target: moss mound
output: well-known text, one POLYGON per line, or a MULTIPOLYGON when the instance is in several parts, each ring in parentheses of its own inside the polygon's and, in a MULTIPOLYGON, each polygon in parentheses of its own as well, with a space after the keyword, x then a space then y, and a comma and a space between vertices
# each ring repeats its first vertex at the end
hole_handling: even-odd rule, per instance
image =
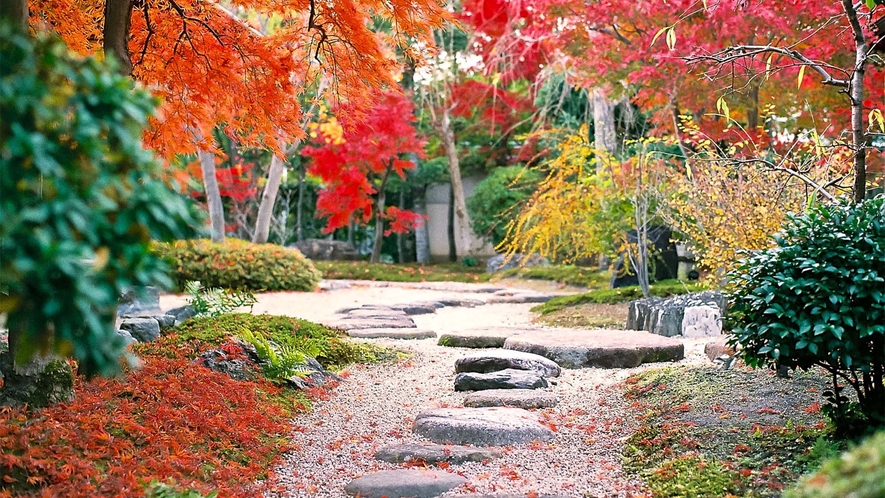
POLYGON ((855 448, 837 457, 824 462, 819 471, 803 478, 796 487, 785 494, 786 498, 839 498, 843 497, 864 498, 885 498, 885 432, 879 432, 855 448))
POLYGON ((175 284, 178 290, 183 290, 186 281, 200 281, 205 288, 218 287, 229 289, 256 291, 313 291, 322 276, 310 260, 306 259, 299 251, 272 244, 253 244, 239 239, 229 239, 224 243, 216 243, 203 239, 191 241, 180 241, 169 244, 156 245, 156 253, 170 260, 175 284))
MULTIPOLYGON (((587 293, 556 297, 541 305, 534 307, 532 311, 548 314, 569 307, 587 303, 604 304, 614 304, 623 303, 644 298, 639 286, 629 286, 615 289, 605 289, 592 291, 587 293)), ((697 284, 688 284, 675 280, 666 280, 650 285, 650 294, 654 297, 668 297, 707 290, 702 286, 697 284)))

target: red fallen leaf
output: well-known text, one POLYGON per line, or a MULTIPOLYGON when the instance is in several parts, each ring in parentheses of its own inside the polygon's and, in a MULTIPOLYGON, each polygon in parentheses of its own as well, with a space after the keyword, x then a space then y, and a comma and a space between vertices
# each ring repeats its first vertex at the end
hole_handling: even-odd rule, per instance
POLYGON ((780 414, 780 412, 769 407, 764 407, 757 410, 757 413, 764 414, 780 414))
POLYGON ((740 472, 741 476, 745 477, 749 477, 752 473, 753 472, 749 469, 742 469, 740 472))
POLYGON ((818 402, 814 402, 814 403, 805 409, 804 412, 810 414, 819 413, 821 408, 820 404, 818 402))

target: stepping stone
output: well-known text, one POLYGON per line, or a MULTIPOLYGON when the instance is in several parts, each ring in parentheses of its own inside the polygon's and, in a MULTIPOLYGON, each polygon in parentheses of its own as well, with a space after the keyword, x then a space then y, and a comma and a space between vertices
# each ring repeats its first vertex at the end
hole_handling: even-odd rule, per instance
POLYGON ((554 297, 553 295, 545 294, 516 294, 512 295, 491 296, 487 301, 487 304, 497 304, 520 303, 545 303, 554 297))
POLYGON ((531 330, 527 329, 500 327, 480 327, 442 334, 438 342, 439 346, 473 348, 502 348, 506 339, 512 336, 531 330))
POLYGON ((410 328, 375 328, 373 329, 363 329, 347 330, 347 334, 351 337, 358 338, 382 338, 405 339, 417 339, 436 338, 436 333, 430 330, 410 328))
POLYGON ((416 418, 413 428, 414 432, 437 443, 445 443, 500 446, 529 443, 536 440, 548 441, 554 438, 555 434, 551 429, 541 424, 536 415, 523 409, 504 407, 492 407, 490 408, 441 408, 422 412, 416 418))
POLYGON ((684 345, 678 340, 640 331, 600 329, 570 329, 563 328, 539 330, 506 339, 504 348, 541 355, 554 361, 563 367, 568 368, 598 367, 603 368, 632 368, 644 363, 677 361, 684 358, 684 345))
POLYGON ((482 305, 487 304, 483 301, 478 299, 460 298, 445 298, 437 301, 445 307, 466 307, 471 308, 482 305))
POLYGON ((387 317, 365 318, 345 318, 328 325, 332 328, 344 329, 349 331, 352 330, 380 328, 415 328, 416 326, 413 320, 406 316, 385 316, 387 317))
POLYGON ((390 463, 425 463, 429 464, 445 462, 458 465, 466 462, 481 462, 499 457, 502 454, 498 450, 455 445, 441 445, 431 444, 427 445, 415 444, 402 444, 404 445, 389 446, 379 449, 375 454, 376 459, 390 463))
POLYGON ((455 391, 479 391, 493 389, 536 389, 548 387, 548 383, 539 373, 532 371, 509 369, 487 373, 469 372, 462 372, 455 377, 454 384, 455 391))
POLYGON ((355 479, 345 486, 345 493, 362 498, 433 498, 465 483, 467 479, 459 475, 442 471, 407 469, 401 469, 368 474, 355 479))
POLYGON ((392 309, 403 312, 407 315, 412 315, 431 314, 436 312, 437 307, 435 304, 427 303, 414 303, 410 304, 399 304, 390 306, 392 309))
MULTIPOLYGON (((553 361, 540 355, 519 351, 504 349, 495 349, 481 351, 456 360, 455 367, 456 373, 465 372, 473 372, 486 373, 508 369, 527 370, 534 371, 545 377, 559 377, 562 368, 553 361)), ((510 337, 507 342, 511 341, 515 337, 510 337)))
POLYGON ((406 313, 402 311, 394 310, 360 309, 347 311, 345 319, 358 318, 381 318, 398 317, 396 318, 406 317, 406 313))
POLYGON ((495 389, 476 392, 467 395, 464 399, 463 406, 476 408, 483 407, 510 406, 528 409, 548 408, 556 406, 558 401, 555 395, 549 392, 533 390, 495 389))
POLYGON ((574 498, 566 495, 552 495, 546 494, 540 495, 535 493, 530 495, 526 494, 472 494, 458 495, 458 498, 574 498))
POLYGON ((360 306, 354 307, 347 307, 336 310, 335 314, 346 314, 358 310, 380 310, 395 311, 390 307, 385 305, 365 304, 360 306))

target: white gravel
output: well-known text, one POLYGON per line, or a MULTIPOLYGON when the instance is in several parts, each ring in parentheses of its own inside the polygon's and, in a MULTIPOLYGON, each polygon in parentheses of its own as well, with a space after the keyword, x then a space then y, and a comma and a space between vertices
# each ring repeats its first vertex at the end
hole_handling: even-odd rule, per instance
MULTIPOLYGON (((312 411, 293 420, 293 450, 276 470, 276 481, 286 490, 280 497, 345 497, 344 486, 354 478, 374 471, 397 468, 397 465, 376 461, 372 455, 381 446, 423 441, 410 430, 415 416, 425 408, 460 407, 465 393, 453 392, 454 360, 473 350, 436 346, 436 340, 402 341, 376 338, 373 342, 414 350, 412 359, 398 364, 353 368, 329 401, 316 402, 312 411)), ((545 422, 556 426, 557 436, 551 443, 506 448, 502 457, 489 462, 454 465, 447 470, 463 475, 469 482, 446 496, 471 493, 554 494, 579 497, 646 496, 642 484, 624 475, 620 458, 622 444, 636 424, 620 394, 619 383, 634 372, 656 366, 649 365, 627 370, 586 369, 565 371, 548 390, 558 395, 558 407, 538 412, 545 422)), ((470 286, 423 288, 375 285, 307 294, 261 294, 258 310, 322 321, 334 318, 334 309, 356 304, 393 304, 426 300, 453 295, 481 299, 489 294, 473 293, 470 286)), ((466 327, 530 325, 532 304, 494 304, 471 308, 442 308, 436 314, 413 317, 419 327, 443 333, 466 327)), ((687 359, 679 363, 697 363, 703 358, 701 340, 687 344, 687 359)))

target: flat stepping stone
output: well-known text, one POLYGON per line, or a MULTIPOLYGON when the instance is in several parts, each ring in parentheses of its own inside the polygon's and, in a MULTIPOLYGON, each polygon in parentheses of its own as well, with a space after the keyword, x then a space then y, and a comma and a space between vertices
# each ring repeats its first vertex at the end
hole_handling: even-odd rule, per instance
POLYGON ((507 338, 531 330, 531 329, 512 328, 502 327, 479 327, 446 333, 440 336, 438 345, 449 347, 478 348, 502 348, 507 338))
POLYGON ((445 462, 458 465, 466 462, 481 462, 499 457, 501 453, 497 450, 456 445, 418 444, 404 444, 380 448, 375 454, 376 459, 390 463, 424 463, 431 464, 445 462))
POLYGON ((368 339, 373 338, 414 339, 419 339, 436 338, 436 332, 430 330, 410 328, 375 328, 373 329, 363 329, 347 330, 347 334, 351 337, 368 339))
POLYGON ((512 295, 493 295, 486 300, 487 304, 538 303, 544 303, 552 299, 555 296, 547 294, 514 294, 512 295))
POLYGON ((413 320, 406 316, 385 316, 387 317, 365 318, 359 317, 349 318, 345 318, 331 324, 330 327, 347 330, 371 329, 376 328, 415 328, 416 326, 413 320))
POLYGON ((564 495, 553 495, 545 494, 541 495, 534 493, 530 495, 526 494, 472 494, 458 495, 458 498, 575 498, 564 495))
POLYGON ((554 438, 555 434, 551 429, 540 423, 536 415, 520 408, 500 407, 488 408, 441 408, 422 412, 416 418, 413 428, 414 432, 437 443, 444 443, 501 446, 529 443, 536 440, 548 441, 554 438))
POLYGON ((510 369, 486 373, 472 372, 461 372, 454 378, 454 391, 478 391, 494 389, 513 389, 530 390, 548 387, 548 382, 538 373, 534 371, 510 369))
MULTIPOLYGON (((479 351, 456 360, 455 367, 456 373, 465 372, 473 372, 486 373, 508 369, 526 370, 535 371, 545 377, 558 377, 561 372, 560 366, 555 362, 543 356, 529 352, 517 351, 510 349, 494 349, 479 351)), ((516 337, 510 337, 505 343, 514 339, 516 337)))
POLYGON ((589 330, 560 328, 540 330, 507 339, 504 348, 541 355, 554 361, 565 368, 597 367, 602 368, 632 368, 644 363, 677 361, 684 358, 684 344, 678 340, 640 331, 625 330, 593 329, 589 330))
POLYGON ((403 312, 407 315, 412 315, 431 314, 436 312, 437 306, 433 303, 412 303, 410 304, 398 304, 390 306, 392 309, 403 312))
POLYGON ((528 390, 499 389, 474 392, 465 396, 463 403, 465 407, 471 407, 475 408, 484 407, 509 406, 517 407, 525 409, 531 409, 550 408, 556 406, 558 400, 554 394, 546 391, 528 390))
POLYGON ((345 493, 362 498, 433 498, 465 483, 467 479, 459 475, 442 471, 406 469, 379 472, 365 475, 355 479, 345 486, 345 493))
POLYGON ((466 307, 471 308, 484 305, 486 302, 478 299, 460 298, 455 297, 453 298, 443 298, 436 302, 440 303, 444 307, 466 307))

